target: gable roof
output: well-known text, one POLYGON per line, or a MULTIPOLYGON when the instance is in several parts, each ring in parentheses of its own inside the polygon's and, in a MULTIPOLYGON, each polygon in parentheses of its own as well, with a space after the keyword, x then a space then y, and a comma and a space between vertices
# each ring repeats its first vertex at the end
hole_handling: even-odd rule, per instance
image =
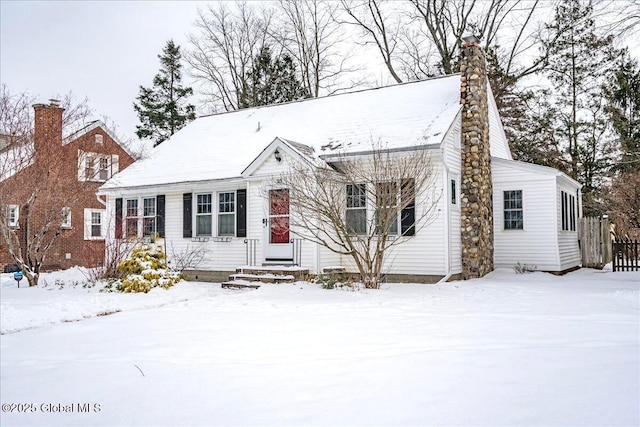
POLYGON ((129 149, 126 145, 122 143, 115 133, 114 133, 100 120, 94 120, 82 128, 75 132, 62 139, 62 145, 66 145, 73 142, 83 136, 87 134, 97 128, 101 128, 112 140, 126 152, 129 156, 134 157, 133 153, 129 149))
POLYGON ((334 152, 346 153, 370 150, 374 143, 379 143, 391 149, 440 143, 460 109, 460 76, 457 74, 433 79, 347 93, 325 97, 246 109, 197 118, 153 150, 149 157, 135 163, 103 185, 101 190, 222 179, 240 177, 244 169, 276 138, 295 142, 314 149, 317 156, 334 152))

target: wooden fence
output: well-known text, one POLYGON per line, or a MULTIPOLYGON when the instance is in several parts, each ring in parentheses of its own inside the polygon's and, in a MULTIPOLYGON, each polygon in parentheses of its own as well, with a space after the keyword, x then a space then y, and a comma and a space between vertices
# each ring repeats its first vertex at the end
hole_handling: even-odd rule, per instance
POLYGON ((613 244, 613 271, 640 271, 640 264, 639 241, 634 241, 628 240, 624 241, 620 240, 616 240, 613 244))
POLYGON ((582 264, 583 267, 602 269, 608 263, 612 261, 612 243, 610 231, 610 224, 608 218, 580 218, 579 236, 582 264))

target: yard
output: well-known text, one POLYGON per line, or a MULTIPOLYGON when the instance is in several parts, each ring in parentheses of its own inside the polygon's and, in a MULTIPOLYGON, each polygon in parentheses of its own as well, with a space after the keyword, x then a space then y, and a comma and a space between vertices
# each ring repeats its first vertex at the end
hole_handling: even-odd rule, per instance
POLYGON ((332 425, 417 425, 579 425, 638 426, 640 422, 640 272, 617 272, 583 269, 561 277, 540 273, 519 275, 510 270, 499 270, 480 280, 433 285, 387 284, 380 290, 325 290, 314 284, 266 285, 255 291, 222 290, 218 284, 184 282, 167 291, 158 288, 145 295, 99 293, 97 288, 83 288, 84 276, 77 270, 48 274, 38 288, 27 288, 24 280, 19 290, 10 275, 1 275, 1 425, 153 426, 222 425, 332 425))

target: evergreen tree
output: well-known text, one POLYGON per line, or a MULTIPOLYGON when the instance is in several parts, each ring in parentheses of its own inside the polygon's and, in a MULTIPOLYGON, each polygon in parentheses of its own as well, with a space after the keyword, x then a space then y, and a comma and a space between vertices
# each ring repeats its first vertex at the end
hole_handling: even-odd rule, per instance
POLYGON ((613 130, 619 142, 619 147, 621 154, 620 162, 613 169, 621 171, 640 171, 640 68, 637 60, 630 58, 629 52, 625 50, 603 86, 604 95, 607 101, 607 109, 613 130))
POLYGON ((267 105, 308 98, 309 94, 296 75, 295 65, 291 57, 286 54, 273 58, 269 47, 264 45, 256 57, 249 72, 246 85, 243 89, 240 99, 240 108, 245 108, 263 105, 267 105))
POLYGON ((169 40, 163 50, 162 55, 158 55, 161 65, 159 72, 153 79, 153 87, 147 88, 141 86, 134 108, 138 115, 141 124, 136 126, 136 133, 139 138, 146 138, 154 141, 154 147, 158 145, 170 137, 189 122, 195 119, 195 106, 190 104, 185 105, 187 97, 193 94, 192 88, 182 86, 181 59, 180 47, 174 44, 173 40, 169 40))
POLYGON ((554 35, 547 45, 549 66, 547 75, 550 80, 554 90, 552 101, 557 109, 555 120, 555 133, 565 154, 569 175, 583 184, 583 193, 585 197, 585 212, 589 215, 591 207, 596 205, 595 190, 601 187, 603 178, 611 163, 611 142, 607 135, 607 123, 601 86, 612 62, 614 50, 611 37, 600 37, 596 32, 591 3, 579 0, 568 0, 557 6, 554 21, 545 27, 554 35))

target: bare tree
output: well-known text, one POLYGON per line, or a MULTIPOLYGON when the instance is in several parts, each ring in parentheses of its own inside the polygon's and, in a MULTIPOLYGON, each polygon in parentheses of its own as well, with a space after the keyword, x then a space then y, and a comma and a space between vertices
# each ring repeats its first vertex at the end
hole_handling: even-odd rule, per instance
POLYGON ((209 252, 208 248, 203 242, 192 246, 188 243, 185 248, 179 249, 175 248, 171 242, 169 253, 169 262, 173 264, 173 268, 181 273, 186 269, 196 269, 206 257, 209 252))
POLYGON ((291 232, 341 255, 351 257, 365 286, 369 288, 379 288, 385 257, 390 248, 405 242, 434 219, 440 195, 435 190, 435 173, 431 165, 429 152, 420 146, 413 152, 396 153, 376 145, 369 155, 356 160, 346 155, 337 156, 331 160, 331 165, 311 166, 307 164, 294 164, 290 171, 277 178, 278 185, 291 191, 279 193, 289 199, 291 232))
POLYGON ((350 64, 351 53, 344 41, 345 35, 336 21, 335 16, 338 4, 329 1, 313 0, 280 0, 278 11, 282 12, 277 29, 271 33, 274 40, 280 43, 284 51, 288 52, 295 60, 301 73, 301 81, 311 96, 316 97, 359 85, 361 80, 352 81, 347 84, 342 77, 358 69, 350 64))
POLYGON ((184 55, 191 68, 191 73, 203 86, 203 91, 214 111, 221 109, 225 111, 238 110, 243 103, 241 97, 247 92, 248 76, 251 69, 253 60, 258 54, 263 46, 268 45, 269 36, 268 31, 273 15, 273 10, 265 7, 258 9, 246 2, 239 2, 232 7, 224 3, 218 3, 199 10, 195 26, 199 33, 190 35, 189 40, 193 48, 184 55))

